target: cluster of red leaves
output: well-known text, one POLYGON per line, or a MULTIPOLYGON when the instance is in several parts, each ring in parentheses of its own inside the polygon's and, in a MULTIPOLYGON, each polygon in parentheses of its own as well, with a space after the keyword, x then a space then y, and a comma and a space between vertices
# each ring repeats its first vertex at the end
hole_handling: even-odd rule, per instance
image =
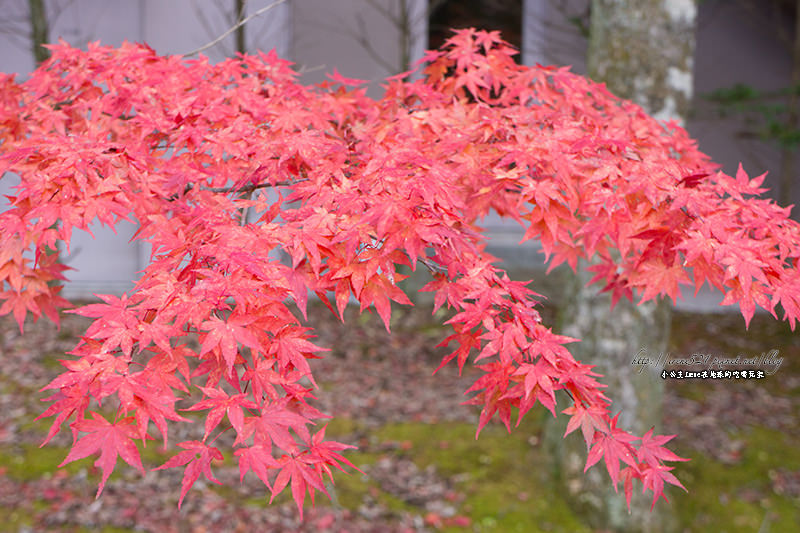
POLYGON ((55 309, 69 305, 58 294, 63 267, 44 251, 96 220, 111 225, 126 217, 140 224, 136 237, 152 244, 151 262, 129 294, 73 311, 95 319, 60 376, 45 388, 54 391, 43 417, 56 416, 47 441, 69 420, 75 443, 65 462, 100 452, 101 490, 118 457, 142 471, 136 440, 146 441, 156 429, 166 445, 169 425, 188 421, 174 410, 176 402, 196 397, 186 411, 206 411, 204 439, 177 443, 183 450, 159 468, 185 467, 181 499, 201 474, 213 482, 212 463, 224 456, 215 439, 232 428, 242 477, 251 469, 276 495, 289 484, 301 514, 306 492, 325 491, 324 477, 350 463, 339 454, 347 445, 324 440, 324 428, 314 433, 308 428, 324 415, 310 405, 314 383, 308 361, 320 350, 288 305, 293 301, 304 316, 310 288, 339 316, 352 294, 364 309, 373 305, 389 328, 390 301, 411 304, 398 285, 397 265, 426 266, 434 278, 423 290, 435 291, 435 305, 456 308, 449 343, 460 368, 471 358, 484 373, 472 386, 470 403, 482 405, 478 433, 496 413, 509 429, 513 409, 520 418, 538 402, 555 414, 557 389, 570 396, 568 433, 580 427, 588 449, 587 468, 603 458, 615 487, 621 477, 628 500, 636 478, 659 499, 665 482, 680 485, 664 462, 682 460, 664 447, 670 436, 634 436, 618 427, 591 366, 575 361, 563 344, 574 341, 545 328, 535 307, 535 293, 494 266, 476 221, 493 209, 527 227, 526 238, 540 238, 553 265, 598 255, 597 278, 617 297, 677 296, 680 282, 709 283, 727 293, 725 303, 739 302, 748 321, 756 304, 773 311, 779 303, 791 324, 800 316, 800 227, 772 202, 758 198, 760 179, 720 174, 677 124, 659 124, 634 104, 614 98, 601 86, 563 69, 518 66, 499 34, 464 30, 425 57, 423 77, 412 83, 405 74, 388 79, 383 99, 368 99, 357 81, 335 75, 314 89, 298 85, 288 63, 271 54, 243 56, 211 66, 205 58, 159 57, 147 46, 128 44, 116 49, 90 45, 86 52, 62 44, 52 47, 53 56, 24 83, 0 76, 0 173, 16 172, 22 180, 8 210, 0 214, 0 315, 13 311, 21 327, 27 311, 59 320, 55 309), (111 422, 90 407, 105 402, 117 411, 111 422), (199 334, 200 351, 180 342, 189 332, 199 334), (290 265, 277 260, 277 249, 291 257, 290 265))

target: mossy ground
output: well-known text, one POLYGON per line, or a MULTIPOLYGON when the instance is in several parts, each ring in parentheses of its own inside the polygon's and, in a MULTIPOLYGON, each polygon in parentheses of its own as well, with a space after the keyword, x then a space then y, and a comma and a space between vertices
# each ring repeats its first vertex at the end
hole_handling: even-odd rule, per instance
MULTIPOLYGON (((433 530, 490 532, 591 531, 584 519, 571 510, 569 501, 553 491, 547 477, 548 462, 541 445, 541 420, 532 413, 509 434, 503 425, 490 423, 475 440, 475 423, 452 421, 385 420, 381 425, 367 427, 356 418, 336 417, 328 424, 327 437, 358 444, 360 448, 347 454, 348 460, 371 475, 354 472, 336 477, 336 486, 332 487, 333 509, 347 509, 355 513, 368 501, 399 516, 410 515, 425 517, 424 527, 433 530), (391 482, 393 473, 379 468, 387 460, 415 465, 416 470, 445 485, 449 512, 429 509, 410 492, 397 489, 391 482)), ((704 448, 700 438, 680 431, 672 449, 693 461, 677 464, 675 472, 690 491, 669 490, 680 531, 761 532, 792 531, 800 521, 800 498, 795 487, 780 480, 795 480, 800 468, 800 453, 796 444, 800 429, 795 413, 778 429, 766 419, 722 428, 726 442, 740 442, 733 455, 722 459, 704 448)), ((796 403, 800 390, 796 376, 800 375, 798 335, 767 316, 757 316, 746 333, 739 317, 675 314, 671 350, 677 354, 706 349, 728 354, 753 353, 779 347, 784 360, 781 370, 767 381, 745 385, 744 392, 765 386, 769 394, 796 403)), ((58 468, 68 451, 62 445, 39 447, 31 435, 43 436, 50 423, 18 420, 27 441, 0 443, 0 487, 4 490, 29 490, 56 476, 70 476, 80 488, 78 496, 91 503, 99 476, 92 457, 58 468)), ((53 496, 32 491, 29 504, 22 508, 0 505, 0 531, 36 530, 41 516, 53 506, 53 496)), ((672 394, 700 405, 721 401, 718 394, 730 391, 739 384, 723 384, 715 389, 702 382, 673 384, 672 394)), ((206 489, 231 504, 253 509, 263 507, 270 497, 266 490, 251 494, 206 483, 206 489)), ((143 450, 143 460, 148 468, 162 464, 167 456, 156 441, 143 450)), ((8 374, 0 382, 3 394, 28 395, 36 393, 27 386, 16 385, 8 374)), ((122 532, 130 529, 99 525, 90 529, 77 523, 61 531, 93 531, 122 532)), ((378 317, 365 315, 355 327, 382 330, 378 317)), ((421 324, 415 334, 433 338, 437 336, 434 324, 421 324)), ((120 465, 109 481, 135 478, 120 465)), ((336 393, 337 383, 319 381, 326 395, 336 393)), ((273 505, 291 505, 289 494, 281 494, 273 505)), ((384 342, 377 332, 363 337, 370 342, 384 342)), ((323 496, 316 501, 318 506, 331 506, 323 496)), ((396 328, 414 335, 401 321, 396 328)), ((219 465, 235 470, 235 465, 219 465)))
MULTIPOLYGON (((433 465, 441 475, 455 480, 453 489, 463 495, 458 504, 458 513, 469 518, 469 527, 445 526, 444 531, 496 531, 500 532, 569 531, 590 531, 570 509, 567 501, 549 489, 545 475, 546 459, 536 445, 539 428, 527 422, 508 434, 503 426, 489 425, 475 441, 475 425, 460 423, 441 423, 434 426, 415 422, 386 424, 375 433, 374 440, 404 442, 404 449, 394 452, 424 468, 433 465)), ((761 428, 754 428, 745 434, 730 436, 748 439, 748 446, 736 465, 725 464, 695 451, 683 450, 693 461, 679 467, 679 474, 691 493, 671 491, 682 531, 705 531, 712 527, 718 532, 763 531, 790 531, 800 520, 800 510, 797 499, 775 494, 770 487, 770 473, 777 469, 800 470, 800 459, 795 442, 782 433, 761 428), (758 529, 765 523, 772 529, 758 529)), ((0 446, 0 463, 5 469, 4 475, 11 480, 25 482, 52 476, 67 453, 65 448, 25 446, 0 446)), ((355 509, 368 495, 396 512, 425 512, 386 492, 373 480, 356 472, 336 477, 335 500, 343 508, 355 509)), ((8 531, 24 530, 32 521, 16 510, 0 507, 0 521, 8 531)), ((385 453, 360 451, 348 454, 348 459, 360 468, 373 464, 385 453)), ((93 470, 91 457, 63 467, 71 475, 93 470)), ((329 436, 341 439, 351 432, 333 423, 329 428, 329 436)), ((263 505, 263 495, 241 502, 247 505, 263 505)), ((145 456, 145 463, 158 464, 158 453, 150 452, 154 457, 145 456)), ((98 475, 94 472, 88 483, 97 483, 98 475)), ((276 501, 289 500, 288 494, 284 494, 276 501)), ((234 490, 227 497, 237 498, 234 490)), ((106 528, 101 531, 124 531, 106 528)), ((224 490, 214 487, 224 496, 224 490)))
POLYGON ((704 531, 713 530, 722 533, 732 533, 744 531, 773 532, 793 531, 800 522, 800 502, 797 497, 788 497, 776 494, 772 487, 770 476, 781 468, 800 472, 800 455, 794 442, 783 433, 762 428, 753 428, 749 431, 730 435, 731 439, 743 438, 747 441, 740 461, 733 465, 714 460, 701 452, 694 452, 692 461, 681 467, 683 482, 692 488, 688 494, 677 493, 674 498, 682 527, 689 531, 704 531))

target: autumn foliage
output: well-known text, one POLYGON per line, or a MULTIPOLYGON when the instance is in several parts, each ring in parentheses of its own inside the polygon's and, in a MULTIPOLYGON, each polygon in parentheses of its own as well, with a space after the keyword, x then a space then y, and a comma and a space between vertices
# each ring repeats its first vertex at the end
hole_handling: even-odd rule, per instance
POLYGON ((21 328, 28 312, 58 321, 58 310, 70 304, 58 295, 65 267, 48 251, 97 220, 111 227, 124 218, 140 225, 135 238, 152 244, 151 261, 129 293, 69 311, 95 319, 56 379, 47 386, 49 406, 41 417, 55 417, 45 443, 67 424, 75 442, 64 463, 99 453, 100 493, 118 458, 144 472, 138 448, 158 433, 167 446, 169 426, 191 422, 179 413, 204 412, 204 438, 177 443, 180 451, 159 468, 185 468, 180 500, 201 475, 214 482, 213 462, 233 455, 243 478, 250 470, 276 495, 289 485, 301 514, 306 493, 326 492, 324 480, 349 463, 341 454, 349 445, 325 440, 324 414, 314 408, 312 361, 321 352, 304 320, 310 290, 340 316, 351 297, 378 312, 389 330, 391 302, 412 304, 399 286, 398 264, 429 270, 436 305, 454 309, 444 363, 475 364, 482 374, 469 389, 469 403, 481 406, 478 433, 496 414, 508 428, 537 404, 569 416, 567 434, 579 428, 588 448, 587 468, 603 459, 614 485, 621 480, 628 500, 636 479, 658 499, 666 482, 681 486, 665 462, 682 460, 663 446, 671 436, 633 435, 620 428, 591 366, 575 360, 564 345, 572 341, 543 325, 527 283, 510 280, 486 251, 478 221, 492 210, 525 226, 527 239, 540 239, 551 265, 595 257, 596 279, 618 298, 678 297, 680 283, 708 284, 724 292, 726 305, 738 302, 748 322, 757 304, 793 324, 800 316, 800 226, 788 218, 788 210, 759 197, 762 177, 751 180, 741 168, 734 178, 720 172, 676 123, 661 124, 630 102, 615 98, 602 86, 561 68, 518 66, 499 34, 464 30, 424 57, 420 79, 411 82, 405 73, 388 79, 381 100, 368 99, 359 82, 334 74, 320 87, 301 87, 289 64, 272 53, 238 57, 213 66, 204 58, 160 57, 145 45, 126 44, 116 49, 91 44, 86 52, 61 44, 52 47, 53 56, 22 83, 0 74, 0 174, 17 173, 22 180, 0 222, 0 314, 13 313, 21 328), (188 333, 199 336, 199 350, 185 343, 188 333), (236 437, 231 445, 216 442, 228 430, 236 437), (555 406, 559 389, 570 404, 555 406))

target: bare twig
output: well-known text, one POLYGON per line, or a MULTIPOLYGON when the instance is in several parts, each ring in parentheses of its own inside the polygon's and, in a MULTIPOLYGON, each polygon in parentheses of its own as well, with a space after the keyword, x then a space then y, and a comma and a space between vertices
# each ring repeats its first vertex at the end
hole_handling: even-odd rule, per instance
POLYGON ((393 65, 379 54, 372 45, 368 37, 364 22, 360 15, 355 16, 359 34, 355 34, 351 31, 346 32, 377 62, 391 73, 396 73, 406 71, 412 68, 411 62, 412 44, 416 37, 415 30, 425 20, 430 20, 431 14, 444 4, 445 0, 428 0, 426 10, 414 18, 409 0, 401 0, 399 4, 399 10, 397 14, 376 0, 365 0, 367 4, 383 16, 389 23, 395 27, 399 34, 399 64, 393 65))
MULTIPOLYGON (((207 17, 204 9, 203 9, 194 4, 194 12, 209 37, 218 34, 213 25, 207 17)), ((239 21, 235 18, 231 19, 228 13, 227 13, 218 6, 217 5, 218 12, 216 18, 222 18, 224 23, 224 27, 226 27, 230 24, 234 24, 239 21)), ((219 43, 224 56, 230 56, 234 55, 231 49, 228 48, 225 43, 219 43)), ((195 4, 196 0, 192 2, 195 4)))
POLYGON ((396 72, 396 67, 384 59, 374 48, 366 35, 366 26, 362 17, 358 13, 356 16, 356 21, 359 28, 359 33, 355 34, 352 32, 348 32, 351 37, 355 38, 362 47, 370 56, 375 61, 390 72, 396 72))
POLYGON ((312 67, 308 67, 305 65, 300 66, 296 71, 298 75, 303 75, 307 73, 313 72, 327 68, 326 67, 326 65, 322 64, 324 65, 319 65, 312 67))
POLYGON ((261 15, 267 11, 285 2, 287 0, 276 0, 276 1, 258 10, 254 13, 238 22, 214 40, 193 51, 184 54, 184 57, 195 55, 217 44, 239 28, 251 20, 261 15))
POLYGON ((386 18, 391 20, 394 18, 394 14, 388 9, 379 3, 374 0, 366 0, 367 3, 376 10, 380 12, 386 18))

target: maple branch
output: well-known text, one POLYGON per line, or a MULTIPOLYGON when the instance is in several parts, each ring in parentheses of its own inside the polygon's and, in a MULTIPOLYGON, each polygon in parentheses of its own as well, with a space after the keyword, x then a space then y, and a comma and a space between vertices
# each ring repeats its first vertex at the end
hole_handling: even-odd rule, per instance
MULTIPOLYGON (((216 193, 230 193, 228 192, 247 193, 252 192, 258 189, 265 188, 274 187, 289 186, 293 184, 306 181, 310 178, 301 178, 293 181, 285 181, 273 183, 269 183, 253 184, 238 188, 228 187, 217 187, 207 188, 203 189, 216 193)), ((187 187, 191 187, 190 183, 187 187)))
POLYGON ((243 25, 267 11, 285 2, 287 0, 276 0, 276 1, 258 10, 254 13, 238 22, 214 40, 190 52, 183 54, 183 57, 188 57, 199 53, 207 49, 212 47, 220 42, 243 25))
MULTIPOLYGON (((233 187, 204 187, 200 189, 216 193, 249 193, 262 188, 278 187, 289 186, 293 184, 306 181, 310 178, 301 178, 293 181, 284 181, 273 183, 264 183, 247 185, 239 188, 233 187)), ((189 182, 185 187, 182 193, 184 195, 194 189, 194 184, 189 182)), ((179 198, 179 194, 175 193, 166 200, 171 201, 175 201, 179 198)))
POLYGON ((426 266, 432 274, 447 274, 447 269, 435 263, 434 263, 427 259, 423 258, 418 258, 418 261, 426 266))
POLYGON ((53 105, 53 109, 56 111, 60 110, 60 109, 65 106, 70 105, 75 101, 72 99, 69 99, 57 102, 53 105))

